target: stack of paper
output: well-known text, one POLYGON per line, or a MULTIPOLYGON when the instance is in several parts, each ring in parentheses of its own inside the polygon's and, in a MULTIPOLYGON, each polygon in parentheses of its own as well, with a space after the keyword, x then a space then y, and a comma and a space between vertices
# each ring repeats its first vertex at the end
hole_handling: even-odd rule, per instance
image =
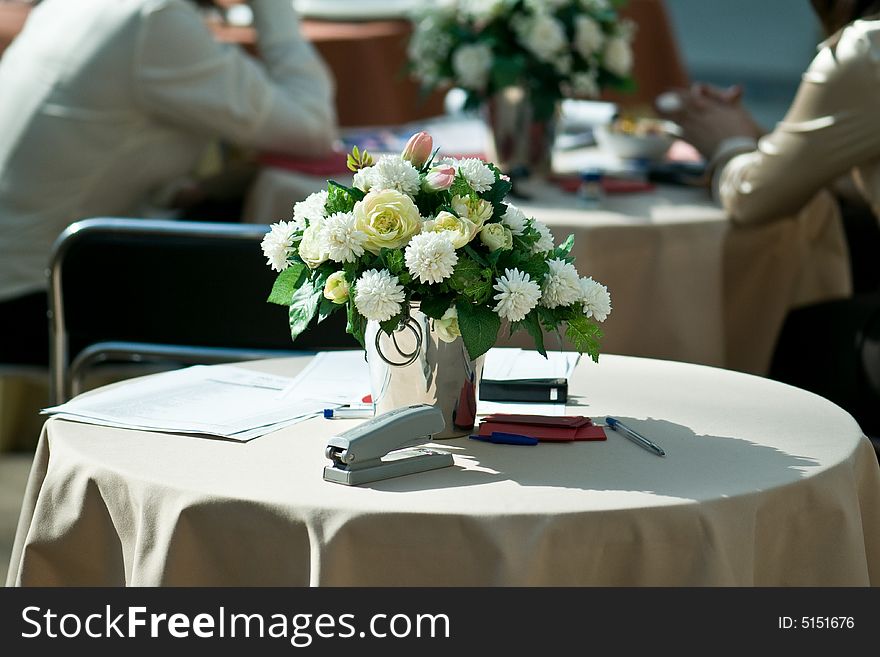
POLYGON ((230 365, 198 366, 164 373, 82 397, 43 411, 60 418, 92 424, 151 431, 211 435, 241 441, 249 440, 322 413, 323 409, 360 400, 368 386, 368 375, 362 352, 329 352, 318 354, 304 371, 294 378, 270 375, 230 365))

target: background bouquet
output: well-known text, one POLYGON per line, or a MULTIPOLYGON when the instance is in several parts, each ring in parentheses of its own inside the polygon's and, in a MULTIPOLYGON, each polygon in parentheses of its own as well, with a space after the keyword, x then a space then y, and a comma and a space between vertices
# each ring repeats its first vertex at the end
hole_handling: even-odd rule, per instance
POLYGON ((344 308, 347 315, 347 330, 363 345, 367 320, 376 321, 388 335, 409 318, 413 304, 433 322, 433 329, 445 343, 461 338, 470 358, 475 359, 493 347, 504 320, 511 333, 526 329, 545 356, 542 328, 554 332, 564 327, 572 347, 598 360, 601 332, 596 322, 603 322, 612 309, 606 286, 578 274, 570 254, 574 236, 557 246, 548 227, 504 200, 510 188, 510 180, 493 165, 477 159, 437 159, 431 136, 422 132, 413 135, 401 155, 383 155, 375 163, 370 155, 355 148, 347 160, 354 173, 352 188, 330 181, 327 188, 294 205, 292 220, 273 223, 261 246, 271 268, 280 272, 268 300, 289 307, 291 335, 295 339, 316 317, 318 322, 344 308))
POLYGON ((426 91, 449 84, 460 87, 467 92, 466 108, 474 109, 498 91, 513 86, 522 87, 530 99, 536 121, 549 120, 562 97, 595 98, 603 88, 630 89, 633 85, 630 75, 632 64, 631 41, 635 25, 620 19, 616 9, 624 2, 616 0, 439 0, 434 6, 419 11, 413 18, 413 32, 408 49, 410 69, 426 91))

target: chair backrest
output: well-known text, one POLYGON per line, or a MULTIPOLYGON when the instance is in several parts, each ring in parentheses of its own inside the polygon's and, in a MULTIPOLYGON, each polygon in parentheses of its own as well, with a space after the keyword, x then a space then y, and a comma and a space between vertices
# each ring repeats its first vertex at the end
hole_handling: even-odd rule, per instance
POLYGON ((266 264, 259 245, 269 226, 259 225, 137 219, 97 218, 73 223, 56 241, 50 266, 51 366, 53 399, 58 403, 72 396, 83 373, 96 362, 162 360, 177 363, 209 363, 287 355, 295 351, 358 347, 357 342, 345 332, 345 313, 338 312, 291 342, 286 308, 265 302, 276 276, 266 264))

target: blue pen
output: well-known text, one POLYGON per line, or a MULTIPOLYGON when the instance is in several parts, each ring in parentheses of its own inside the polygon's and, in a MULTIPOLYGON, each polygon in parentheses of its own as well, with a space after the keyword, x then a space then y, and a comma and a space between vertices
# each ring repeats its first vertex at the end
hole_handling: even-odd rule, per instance
POLYGON ((501 432, 492 432, 490 436, 471 435, 470 439, 497 444, 503 444, 529 446, 533 446, 539 443, 538 439, 533 437, 517 434, 501 432))
POLYGON ((606 423, 613 430, 622 432, 628 438, 633 442, 661 457, 665 456, 665 451, 658 445, 641 434, 632 429, 613 417, 606 417, 606 423))

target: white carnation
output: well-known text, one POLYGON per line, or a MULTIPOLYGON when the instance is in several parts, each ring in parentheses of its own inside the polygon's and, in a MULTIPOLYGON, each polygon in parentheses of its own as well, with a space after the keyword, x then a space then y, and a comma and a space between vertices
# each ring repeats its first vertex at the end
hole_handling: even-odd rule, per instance
POLYGON ((367 235, 356 228, 354 214, 338 212, 326 218, 321 226, 323 243, 330 259, 339 262, 353 262, 364 253, 364 244, 367 239, 367 235))
POLYGON ((571 0, 525 0, 525 6, 534 12, 537 12, 557 9, 564 5, 568 4, 571 0))
POLYGON ((612 37, 605 46, 603 60, 605 68, 612 73, 622 77, 628 75, 632 66, 632 51, 629 43, 625 38, 619 37, 612 37))
POLYGON ((295 221, 281 221, 271 225, 270 230, 264 237, 261 244, 262 251, 267 260, 267 264, 275 271, 281 272, 289 266, 288 258, 292 251, 293 245, 293 235, 299 228, 295 221))
POLYGON ((594 20, 588 16, 580 15, 575 20, 575 30, 574 45, 580 55, 585 59, 587 59, 602 48, 604 37, 600 25, 594 20))
POLYGON ((534 219, 530 219, 531 226, 539 233, 540 237, 538 241, 533 245, 532 250, 533 253, 546 253, 554 248, 554 238, 549 228, 544 223, 534 219))
POLYGON ((517 269, 506 269, 504 275, 499 278, 493 288, 499 292, 493 297, 498 303, 493 310, 502 318, 512 322, 522 320, 537 304, 541 296, 541 290, 538 284, 530 279, 529 275, 517 269))
POLYGON ((410 273, 422 283, 440 283, 451 275, 458 258, 449 231, 440 232, 424 232, 414 236, 410 241, 405 250, 405 262, 410 273))
POLYGON ((581 303, 582 302, 585 316, 594 318, 600 322, 604 322, 611 311, 611 299, 607 287, 589 277, 580 278, 581 303))
POLYGON ((390 319, 399 313, 405 297, 404 290, 396 276, 392 276, 387 270, 380 270, 372 269, 364 272, 356 282, 356 292, 354 300, 357 310, 367 319, 381 322, 390 319))
POLYGON ((541 304, 548 308, 555 308, 561 306, 568 306, 578 301, 582 295, 579 276, 574 266, 560 259, 552 259, 547 262, 550 270, 543 278, 541 304))
POLYGON ((418 170, 408 161, 397 155, 382 155, 373 167, 370 174, 371 186, 380 189, 393 189, 411 196, 415 195, 419 191, 421 182, 418 170))
POLYGON ((489 190, 495 182, 495 173, 484 162, 476 158, 466 158, 457 161, 456 165, 458 170, 464 177, 470 186, 477 192, 485 192, 489 190))
POLYGON ((467 89, 480 91, 484 89, 488 80, 488 75, 492 65, 493 58, 491 49, 486 44, 468 44, 457 47, 452 57, 452 65, 459 85, 467 89))
POLYGON ((518 236, 523 234, 526 222, 526 218, 523 212, 516 206, 514 204, 508 203, 506 212, 501 219, 502 223, 508 227, 513 235, 518 236))
POLYGON ((573 60, 570 54, 565 53, 560 55, 555 59, 554 64, 555 69, 560 75, 565 76, 569 75, 571 72, 573 64, 573 60))

